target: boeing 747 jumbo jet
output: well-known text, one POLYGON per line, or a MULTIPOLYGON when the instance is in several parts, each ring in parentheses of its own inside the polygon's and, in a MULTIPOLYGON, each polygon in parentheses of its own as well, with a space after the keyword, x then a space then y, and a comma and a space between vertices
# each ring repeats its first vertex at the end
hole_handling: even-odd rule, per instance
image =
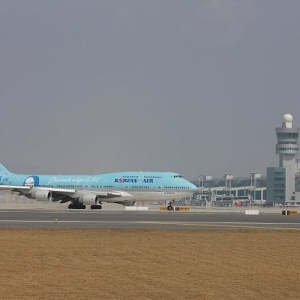
POLYGON ((0 163, 0 190, 8 190, 23 196, 40 201, 59 201, 63 203, 70 201, 69 209, 85 209, 87 204, 93 209, 102 209, 102 202, 115 203, 121 204, 125 206, 134 206, 136 201, 145 201, 150 202, 165 201, 169 201, 168 210, 173 210, 172 202, 188 196, 197 191, 197 187, 176 173, 166 172, 128 172, 110 173, 94 175, 24 175, 11 173, 0 163))

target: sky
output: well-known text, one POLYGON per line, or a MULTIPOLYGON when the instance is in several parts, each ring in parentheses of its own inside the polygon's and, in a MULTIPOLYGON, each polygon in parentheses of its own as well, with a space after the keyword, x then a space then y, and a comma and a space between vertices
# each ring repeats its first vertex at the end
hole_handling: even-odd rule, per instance
POLYGON ((300 125, 300 1, 296 0, 239 0, 147 0, 51 0, 1 0, 0 12, 0 161, 13 172, 28 173, 90 174, 119 171, 175 171, 192 180, 200 174, 221 177, 227 172, 237 176, 249 176, 249 172, 257 172, 265 175, 267 166, 278 166, 278 157, 275 153, 276 136, 274 128, 282 125, 284 114, 289 113, 294 116, 294 126, 300 125))

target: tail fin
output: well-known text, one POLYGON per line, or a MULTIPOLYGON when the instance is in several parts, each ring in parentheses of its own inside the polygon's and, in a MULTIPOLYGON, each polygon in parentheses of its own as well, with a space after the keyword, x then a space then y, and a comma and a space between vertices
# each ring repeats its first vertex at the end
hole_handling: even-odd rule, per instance
POLYGON ((5 174, 6 173, 10 173, 0 162, 0 173, 5 174))

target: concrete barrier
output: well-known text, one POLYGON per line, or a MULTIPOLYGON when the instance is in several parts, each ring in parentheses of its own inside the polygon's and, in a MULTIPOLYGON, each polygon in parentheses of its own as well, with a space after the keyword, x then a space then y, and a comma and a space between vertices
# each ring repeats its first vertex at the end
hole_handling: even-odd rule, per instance
POLYGON ((160 210, 164 211, 167 210, 167 206, 160 206, 159 209, 160 210))
POLYGON ((175 207, 175 210, 178 211, 188 211, 192 209, 188 206, 178 206, 180 207, 175 207))
POLYGON ((245 210, 245 214, 248 215, 259 215, 259 210, 245 210))
POLYGON ((148 209, 148 207, 140 206, 142 207, 136 206, 127 206, 126 205, 125 210, 132 211, 147 211, 148 209))
POLYGON ((298 215, 298 211, 296 210, 283 210, 282 213, 282 215, 298 215))
MULTIPOLYGON (((191 207, 187 206, 177 206, 173 207, 175 209, 173 210, 180 211, 187 211, 191 210, 191 207)), ((166 211, 164 210, 168 211, 168 206, 161 206, 160 205, 159 210, 166 211)))

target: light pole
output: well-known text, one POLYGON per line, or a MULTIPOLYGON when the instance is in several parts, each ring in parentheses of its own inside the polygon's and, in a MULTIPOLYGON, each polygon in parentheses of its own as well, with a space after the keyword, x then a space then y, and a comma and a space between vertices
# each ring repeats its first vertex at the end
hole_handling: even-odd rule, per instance
POLYGON ((207 204, 208 199, 207 201, 208 194, 204 194, 204 180, 206 180, 206 185, 207 191, 211 191, 210 186, 211 185, 207 182, 213 179, 214 178, 210 175, 206 175, 200 174, 199 173, 198 178, 199 179, 198 186, 200 198, 200 200, 205 200, 207 204), (201 198, 205 197, 204 198, 204 199, 201 198), (201 193, 200 191, 201 189, 201 193))
POLYGON ((199 182, 198 187, 200 192, 200 190, 201 188, 200 201, 202 197, 201 197, 203 193, 204 183, 204 175, 200 174, 198 175, 199 179, 199 182))
POLYGON ((253 190, 253 195, 252 200, 255 201, 256 199, 256 180, 260 178, 261 178, 261 174, 255 172, 251 172, 250 174, 251 188, 252 192, 253 190))

